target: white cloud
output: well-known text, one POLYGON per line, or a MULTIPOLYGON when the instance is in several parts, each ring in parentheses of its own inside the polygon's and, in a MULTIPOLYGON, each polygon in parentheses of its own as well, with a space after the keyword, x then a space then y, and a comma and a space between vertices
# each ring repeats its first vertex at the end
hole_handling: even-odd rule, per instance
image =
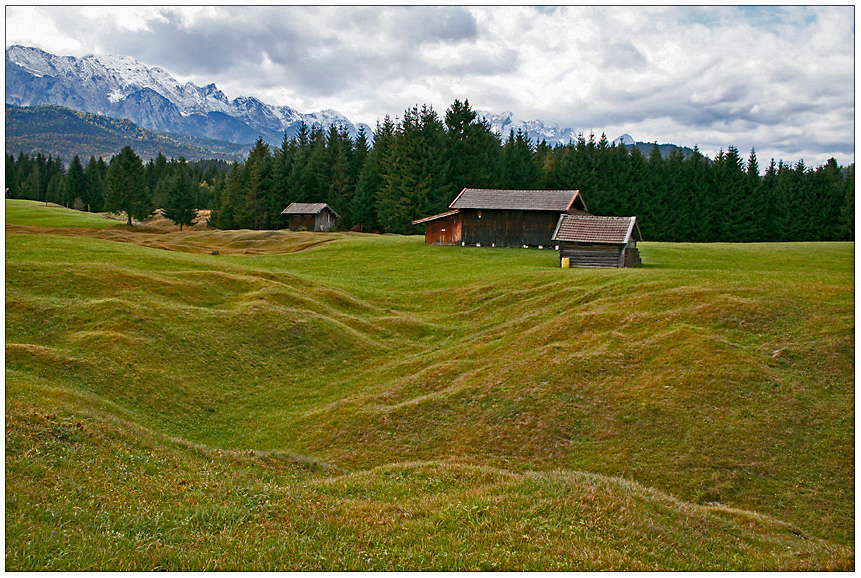
POLYGON ((697 145, 708 155, 732 144, 742 150, 755 146, 761 158, 805 159, 808 164, 823 162, 832 154, 842 163, 854 162, 854 7, 809 7, 644 7, 562 6, 543 9, 528 6, 300 7, 56 7, 7 7, 7 42, 38 46, 50 52, 80 56, 88 52, 129 54, 149 65, 162 67, 182 81, 214 82, 230 97, 246 95, 308 111, 334 107, 356 121, 372 123, 386 115, 401 116, 405 108, 428 103, 441 114, 454 99, 468 99, 475 108, 513 112, 521 118, 534 118, 613 138, 624 131, 641 140, 697 145))

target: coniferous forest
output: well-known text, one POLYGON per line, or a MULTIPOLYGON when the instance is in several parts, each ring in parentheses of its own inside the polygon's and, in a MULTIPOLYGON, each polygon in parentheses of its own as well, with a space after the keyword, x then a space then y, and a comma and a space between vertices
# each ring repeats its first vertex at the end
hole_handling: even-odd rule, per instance
MULTIPOLYGON (((399 120, 386 116, 376 127, 373 143, 363 131, 353 140, 342 127, 300 127, 298 133, 274 148, 258 139, 244 162, 168 160, 163 154, 139 166, 153 208, 175 206, 178 198, 198 209, 211 209, 209 224, 222 229, 281 229, 288 224, 280 212, 291 202, 326 202, 341 215, 340 229, 406 234, 420 231, 410 221, 444 211, 462 188, 537 189, 580 189, 590 212, 597 215, 636 215, 644 240, 680 242, 745 242, 854 240, 854 163, 845 168, 832 159, 817 168, 771 160, 762 168, 754 150, 744 157, 732 145, 712 159, 695 150, 689 156, 678 150, 664 157, 656 144, 649 155, 621 146, 611 146, 605 136, 580 136, 575 143, 550 148, 546 143, 532 143, 522 132, 499 137, 472 110, 468 101, 455 101, 442 118, 429 106, 410 108, 399 120)), ((95 212, 109 209, 109 168, 122 154, 107 161, 91 157, 85 165, 76 155, 66 167, 61 159, 6 152, 6 196, 44 201, 95 212)))

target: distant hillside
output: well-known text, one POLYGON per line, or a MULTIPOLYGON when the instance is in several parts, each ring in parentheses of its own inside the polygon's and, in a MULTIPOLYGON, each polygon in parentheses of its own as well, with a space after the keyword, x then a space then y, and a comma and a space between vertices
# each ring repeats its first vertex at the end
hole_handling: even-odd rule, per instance
POLYGON ((156 132, 144 129, 129 121, 91 114, 51 105, 32 107, 20 107, 6 104, 5 113, 5 146, 7 152, 33 155, 40 153, 57 157, 68 163, 76 154, 84 161, 92 156, 108 159, 128 145, 145 161, 162 153, 169 158, 185 157, 188 161, 203 159, 244 160, 249 150, 249 145, 238 144, 184 135, 156 132))
MULTIPOLYGON (((657 145, 662 156, 666 157, 673 153, 676 150, 681 150, 685 157, 689 157, 693 153, 693 149, 672 144, 660 144, 657 145)), ((648 157, 651 153, 654 143, 647 143, 639 141, 632 145, 626 145, 630 149, 636 147, 644 156, 648 157)))

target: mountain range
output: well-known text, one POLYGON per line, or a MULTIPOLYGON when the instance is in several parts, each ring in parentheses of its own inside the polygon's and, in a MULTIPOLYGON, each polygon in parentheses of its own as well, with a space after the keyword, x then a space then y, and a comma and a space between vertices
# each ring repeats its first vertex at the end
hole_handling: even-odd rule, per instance
POLYGON ((238 143, 253 143, 259 136, 269 143, 280 144, 285 134, 292 135, 302 123, 327 127, 333 124, 345 127, 353 138, 363 126, 369 134, 369 126, 352 124, 344 115, 332 110, 303 114, 287 106, 268 105, 253 97, 240 97, 230 100, 213 84, 200 87, 190 83, 181 84, 168 73, 157 67, 150 68, 128 56, 87 56, 80 58, 54 55, 33 47, 11 46, 6 49, 6 104, 21 106, 57 105, 82 112, 130 120, 144 129, 182 134, 238 143))
POLYGON ((516 133, 521 130, 534 143, 545 141, 549 146, 563 145, 576 140, 578 134, 576 130, 571 128, 563 128, 545 125, 541 120, 523 120, 517 117, 511 112, 507 111, 497 115, 485 110, 476 110, 477 116, 487 121, 493 132, 501 136, 504 142, 512 131, 516 133))
MULTIPOLYGON (((333 124, 344 127, 353 139, 362 129, 371 142, 374 134, 368 125, 353 122, 334 109, 302 114, 291 107, 266 104, 252 96, 240 96, 230 101, 213 83, 200 87, 190 82, 182 84, 161 68, 146 66, 130 56, 57 56, 36 48, 15 45, 6 49, 6 86, 7 150, 30 150, 35 146, 35 119, 57 121, 63 125, 93 122, 95 117, 72 116, 55 108, 25 117, 24 112, 14 107, 38 107, 49 105, 98 116, 129 120, 140 128, 158 133, 144 138, 156 142, 171 139, 179 141, 177 150, 185 150, 188 159, 211 152, 212 157, 232 159, 239 153, 228 144, 249 145, 259 138, 278 147, 286 134, 288 138, 295 135, 300 125, 327 127, 333 124), (20 134, 9 130, 10 112, 19 122, 16 127, 28 126, 28 133, 20 134), (206 138, 218 141, 207 144, 206 138), (194 142, 184 137, 196 137, 194 142)), ((485 119, 504 141, 512 131, 522 130, 535 144, 544 141, 551 147, 577 140, 577 130, 544 124, 541 120, 521 120, 510 111, 499 114, 477 109, 478 117, 485 119)), ((613 142, 647 151, 651 144, 637 143, 628 135, 622 135, 613 142)), ((112 138, 129 131, 129 127, 116 125, 112 138)), ((82 127, 85 133, 94 136, 99 130, 82 127)), ((98 121, 95 126, 103 128, 106 122, 98 121)), ((84 150, 73 154, 88 155, 84 150)), ((93 145, 92 150, 106 147, 93 145)))

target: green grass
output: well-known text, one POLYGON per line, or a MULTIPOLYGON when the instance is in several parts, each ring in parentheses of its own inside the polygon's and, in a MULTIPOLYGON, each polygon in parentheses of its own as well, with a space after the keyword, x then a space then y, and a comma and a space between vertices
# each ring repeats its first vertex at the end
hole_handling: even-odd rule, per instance
POLYGON ((104 229, 123 224, 122 222, 107 218, 103 213, 90 213, 70 210, 55 204, 15 199, 5 199, 6 223, 24 226, 54 227, 91 228, 104 229))
MULTIPOLYGON (((854 245, 843 243, 735 245, 641 244, 644 267, 628 270, 561 270, 554 251, 425 246, 419 236, 202 231, 162 236, 118 229, 103 237, 97 232, 29 228, 40 204, 6 203, 6 570, 232 570, 594 570, 854 570, 854 245)), ((45 226, 72 228, 85 213, 58 213, 45 226)))

